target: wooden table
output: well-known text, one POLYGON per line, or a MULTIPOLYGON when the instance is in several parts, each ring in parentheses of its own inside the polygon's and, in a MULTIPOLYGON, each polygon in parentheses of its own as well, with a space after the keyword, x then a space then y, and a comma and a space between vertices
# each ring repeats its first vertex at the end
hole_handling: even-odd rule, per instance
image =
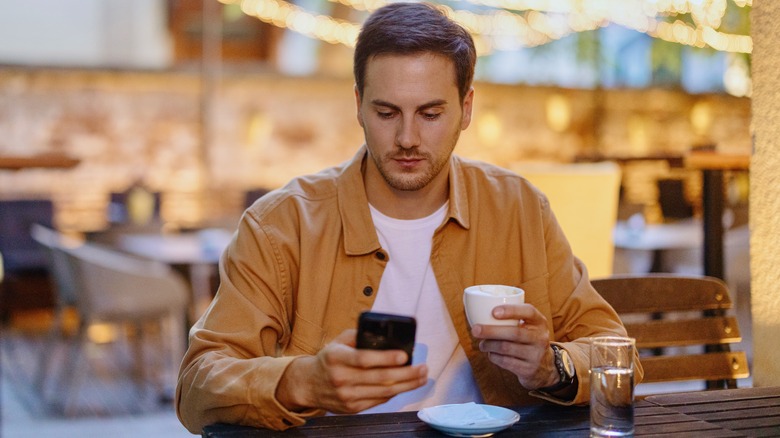
POLYGON ((773 436, 780 436, 780 387, 768 387, 764 388, 749 388, 649 396, 644 401, 684 414, 688 417, 695 418, 737 434, 727 436, 748 436, 752 437, 773 436))
POLYGON ((736 170, 745 171, 749 169, 750 158, 749 154, 727 154, 714 151, 699 151, 688 154, 685 158, 685 167, 702 171, 703 180, 702 195, 704 246, 703 250, 704 258, 704 274, 724 279, 723 221, 724 199, 724 189, 723 172, 729 170, 736 170))
MULTIPOLYGON (((635 403, 635 436, 743 437, 748 436, 780 436, 780 387, 768 388, 754 388, 684 393, 669 395, 650 396, 635 403)), ((309 420, 306 425, 281 432, 242 426, 220 424, 205 427, 201 436, 211 438, 264 437, 438 437, 445 436, 418 419, 415 412, 321 417, 309 420)), ((498 437, 520 436, 525 437, 569 436, 574 437, 589 437, 589 407, 565 407, 546 404, 537 406, 514 408, 520 415, 520 421, 510 428, 493 436, 498 437)))

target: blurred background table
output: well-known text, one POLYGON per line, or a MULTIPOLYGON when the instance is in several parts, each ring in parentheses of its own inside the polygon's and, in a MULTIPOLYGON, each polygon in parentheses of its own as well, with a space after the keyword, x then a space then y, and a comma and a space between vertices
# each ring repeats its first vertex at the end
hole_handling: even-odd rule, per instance
POLYGON ((23 156, 15 155, 0 155, 0 169, 17 170, 28 168, 70 168, 79 164, 80 160, 61 154, 40 154, 38 155, 23 156))
POLYGON ((619 221, 613 231, 613 239, 616 249, 646 251, 652 253, 652 263, 647 272, 663 272, 663 254, 667 251, 679 249, 692 249, 701 247, 703 240, 703 234, 701 221, 691 219, 676 222, 655 224, 633 223, 629 221, 619 221))
POLYGON ((728 154, 715 151, 694 151, 685 156, 685 167, 701 171, 703 179, 702 191, 703 225, 703 234, 704 274, 724 279, 725 275, 724 268, 724 251, 723 247, 724 237, 723 215, 724 209, 724 183, 723 172, 728 170, 749 171, 750 159, 750 154, 728 154))
POLYGON ((210 302, 215 292, 212 279, 216 273, 220 257, 232 237, 232 232, 223 229, 211 228, 197 231, 174 233, 151 233, 123 234, 116 237, 116 246, 123 251, 139 256, 163 262, 177 269, 185 275, 189 280, 192 292, 192 299, 189 315, 189 323, 194 323, 200 316, 210 302))

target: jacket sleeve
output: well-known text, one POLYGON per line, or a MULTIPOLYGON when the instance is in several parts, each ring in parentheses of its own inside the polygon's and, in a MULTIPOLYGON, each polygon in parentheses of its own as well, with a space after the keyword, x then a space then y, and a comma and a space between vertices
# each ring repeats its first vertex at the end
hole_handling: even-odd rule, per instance
MULTIPOLYGON (((587 269, 583 263, 574 256, 562 230, 547 203, 544 209, 545 235, 549 275, 548 286, 552 317, 553 340, 568 352, 574 363, 578 382, 578 390, 574 399, 570 401, 559 400, 535 391, 531 394, 561 404, 571 405, 588 403, 590 394, 589 363, 590 362, 589 337, 608 335, 617 336, 627 336, 625 329, 619 317, 612 307, 602 298, 590 283, 587 269)), ((643 370, 637 353, 635 357, 635 384, 640 383, 643 377, 643 370)))
POLYGON ((280 268, 280 255, 272 240, 256 222, 244 215, 236 235, 220 261, 220 287, 210 307, 190 331, 189 340, 190 344, 181 365, 175 399, 177 415, 186 428, 193 433, 200 434, 204 426, 219 422, 248 425, 280 430, 303 424, 306 418, 322 413, 314 410, 301 413, 288 411, 276 399, 276 388, 286 368, 296 357, 295 351, 283 357, 278 353, 290 337, 291 304, 289 276, 285 277, 280 268))

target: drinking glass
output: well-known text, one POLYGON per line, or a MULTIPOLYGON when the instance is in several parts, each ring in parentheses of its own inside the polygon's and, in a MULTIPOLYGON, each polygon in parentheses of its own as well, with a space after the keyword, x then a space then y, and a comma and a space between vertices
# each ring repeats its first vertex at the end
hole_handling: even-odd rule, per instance
POLYGON ((624 337, 607 336, 591 338, 590 359, 590 427, 591 437, 622 437, 633 436, 634 430, 634 412, 633 408, 634 394, 634 373, 635 339, 624 337))

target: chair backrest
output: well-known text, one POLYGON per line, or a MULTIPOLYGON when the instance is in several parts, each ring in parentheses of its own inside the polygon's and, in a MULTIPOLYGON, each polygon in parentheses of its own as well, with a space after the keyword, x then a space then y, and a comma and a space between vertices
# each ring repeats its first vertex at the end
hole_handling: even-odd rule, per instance
POLYGON ((61 307, 75 305, 78 286, 78 277, 75 272, 74 268, 69 261, 64 250, 67 247, 73 247, 81 245, 83 243, 77 239, 66 236, 55 230, 36 223, 31 226, 30 233, 32 239, 43 247, 47 255, 51 271, 51 276, 56 292, 57 305, 61 307))
POLYGON ((617 220, 621 175, 620 167, 615 162, 601 162, 597 163, 517 163, 511 166, 512 170, 520 174, 541 190, 548 198, 558 221, 567 237, 575 255, 585 263, 592 278, 604 277, 613 274, 614 247, 612 233, 617 220))
POLYGON ((140 259, 103 246, 88 242, 71 239, 53 230, 38 226, 31 230, 34 238, 52 251, 53 268, 62 281, 64 289, 73 293, 73 301, 82 317, 92 320, 109 320, 143 318, 175 312, 185 313, 188 302, 188 286, 181 276, 165 264, 156 261, 140 259))
POLYGON ((137 319, 178 312, 185 314, 188 301, 188 289, 183 279, 166 264, 149 260, 143 260, 91 243, 86 243, 80 247, 69 249, 67 253, 80 278, 80 283, 83 287, 81 308, 94 319, 137 319))
POLYGON ((644 383, 696 380, 708 381, 707 388, 736 387, 736 379, 749 377, 746 353, 730 351, 729 344, 740 342, 741 336, 736 318, 726 313, 733 306, 728 288, 724 282, 714 277, 661 274, 640 275, 622 275, 592 280, 593 286, 613 307, 619 314, 630 336, 636 338, 645 374, 644 383))
POLYGON ((54 208, 52 200, 36 199, 28 200, 0 200, 0 252, 4 254, 5 270, 9 275, 14 272, 33 269, 45 269, 47 265, 46 253, 31 238, 29 232, 31 225, 36 223, 48 226, 52 226, 54 215, 54 208))
POLYGON ((658 188, 658 200, 664 219, 673 220, 691 218, 693 215, 693 207, 685 197, 685 184, 683 180, 678 178, 659 178, 656 183, 658 188))

